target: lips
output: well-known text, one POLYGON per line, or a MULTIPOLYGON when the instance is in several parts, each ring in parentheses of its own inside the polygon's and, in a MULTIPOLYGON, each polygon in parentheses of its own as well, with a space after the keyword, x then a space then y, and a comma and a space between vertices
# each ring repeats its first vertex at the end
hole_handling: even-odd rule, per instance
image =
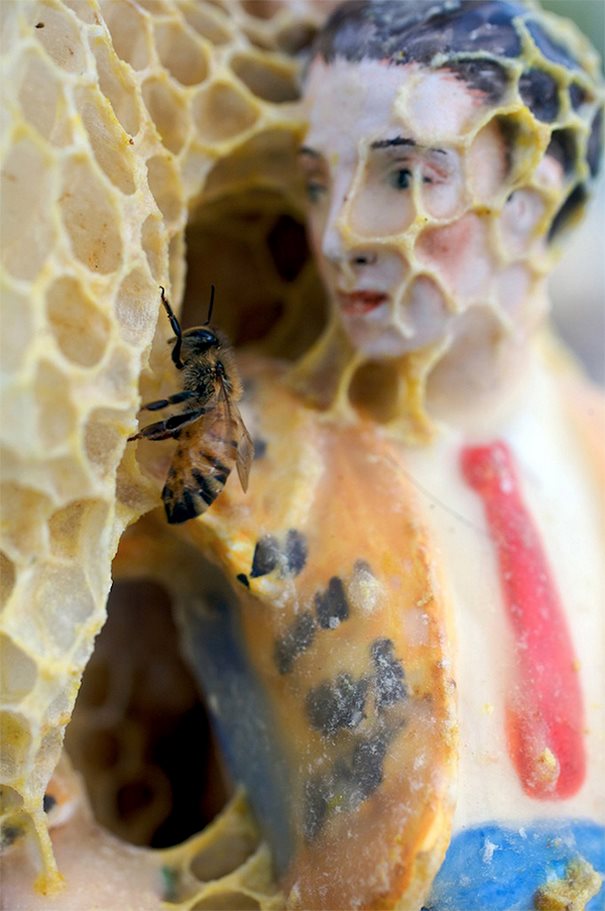
POLYGON ((359 316, 365 315, 374 310, 388 300, 388 295, 382 292, 369 290, 360 290, 358 291, 349 293, 341 292, 338 295, 342 311, 348 315, 359 316))

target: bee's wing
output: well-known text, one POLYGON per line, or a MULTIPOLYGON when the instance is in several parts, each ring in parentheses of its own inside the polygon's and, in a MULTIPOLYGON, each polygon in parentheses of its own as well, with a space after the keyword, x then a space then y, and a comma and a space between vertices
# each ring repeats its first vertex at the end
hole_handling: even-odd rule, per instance
POLYGON ((223 403, 227 413, 230 426, 232 428, 233 438, 237 445, 236 464, 238 475, 243 491, 247 490, 250 469, 254 455, 254 444, 244 423, 237 405, 229 396, 225 387, 223 379, 219 376, 220 391, 219 398, 223 403))
POLYGON ((243 491, 247 491, 250 468, 254 457, 254 445, 249 433, 244 424, 238 409, 237 410, 241 434, 238 446, 236 464, 239 478, 243 491))

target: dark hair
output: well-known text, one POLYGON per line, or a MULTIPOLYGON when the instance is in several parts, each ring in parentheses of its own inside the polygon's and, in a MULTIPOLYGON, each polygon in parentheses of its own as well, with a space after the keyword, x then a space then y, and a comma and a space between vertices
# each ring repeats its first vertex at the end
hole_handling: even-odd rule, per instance
MULTIPOLYGON (((414 62, 436 68, 447 68, 473 87, 482 90, 491 102, 498 101, 515 75, 506 63, 522 56, 523 46, 518 23, 523 21, 537 48, 544 57, 571 70, 582 70, 569 49, 549 35, 537 18, 539 12, 521 0, 349 0, 336 9, 318 35, 312 49, 312 56, 320 56, 328 63, 339 57, 351 61, 374 58, 396 66, 414 62)), ((523 99, 530 109, 539 109, 544 95, 556 96, 558 87, 553 77, 544 70, 529 70, 523 85, 523 99)), ((558 112, 558 105, 551 104, 547 112, 553 120, 558 112)))
MULTIPOLYGON (((520 40, 512 24, 512 19, 524 10, 517 3, 481 2, 474 0, 413 0, 407 3, 400 0, 350 0, 335 11, 319 34, 313 49, 314 56, 320 56, 328 63, 339 57, 351 61, 375 59, 398 65, 416 62, 430 66, 439 54, 449 58, 480 49, 499 57, 517 56, 520 49, 520 40)), ((507 71, 497 60, 460 59, 448 63, 448 68, 453 69, 469 84, 482 89, 494 102, 501 97, 507 85, 507 71)))

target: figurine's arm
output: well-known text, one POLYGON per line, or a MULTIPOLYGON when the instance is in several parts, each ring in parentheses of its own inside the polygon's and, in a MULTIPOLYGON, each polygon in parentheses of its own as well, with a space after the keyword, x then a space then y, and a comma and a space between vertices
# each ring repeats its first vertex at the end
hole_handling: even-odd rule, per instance
POLYGON ((429 541, 417 507, 415 493, 395 453, 370 426, 332 427, 273 385, 270 395, 256 394, 266 452, 254 465, 246 496, 233 484, 202 522, 192 524, 190 535, 206 550, 209 546, 222 568, 222 580, 210 571, 203 609, 192 608, 185 620, 194 662, 203 680, 232 774, 244 783, 274 851, 274 858, 292 907, 315 908, 392 906, 418 908, 445 851, 449 837, 454 759, 453 697, 445 599, 438 582, 429 541))

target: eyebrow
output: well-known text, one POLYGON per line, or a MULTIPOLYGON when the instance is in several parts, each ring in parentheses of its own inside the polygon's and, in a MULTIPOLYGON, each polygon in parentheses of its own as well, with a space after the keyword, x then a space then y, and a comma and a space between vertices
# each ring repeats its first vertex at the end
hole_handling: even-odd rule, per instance
MULTIPOLYGON (((370 147, 372 150, 377 149, 384 149, 401 146, 417 147, 424 150, 427 147, 420 146, 412 139, 408 137, 398 136, 390 138, 376 141, 371 143, 370 147)), ((445 150, 437 148, 427 148, 428 151, 434 152, 442 154, 446 154, 445 150)))
POLYGON ((378 140, 372 143, 371 144, 370 149, 380 149, 398 146, 414 146, 416 145, 415 141, 410 138, 399 136, 382 140, 378 140))
POLYGON ((298 151, 298 155, 305 155, 315 159, 318 159, 322 157, 320 153, 316 150, 310 147, 306 146, 301 146, 298 151))

